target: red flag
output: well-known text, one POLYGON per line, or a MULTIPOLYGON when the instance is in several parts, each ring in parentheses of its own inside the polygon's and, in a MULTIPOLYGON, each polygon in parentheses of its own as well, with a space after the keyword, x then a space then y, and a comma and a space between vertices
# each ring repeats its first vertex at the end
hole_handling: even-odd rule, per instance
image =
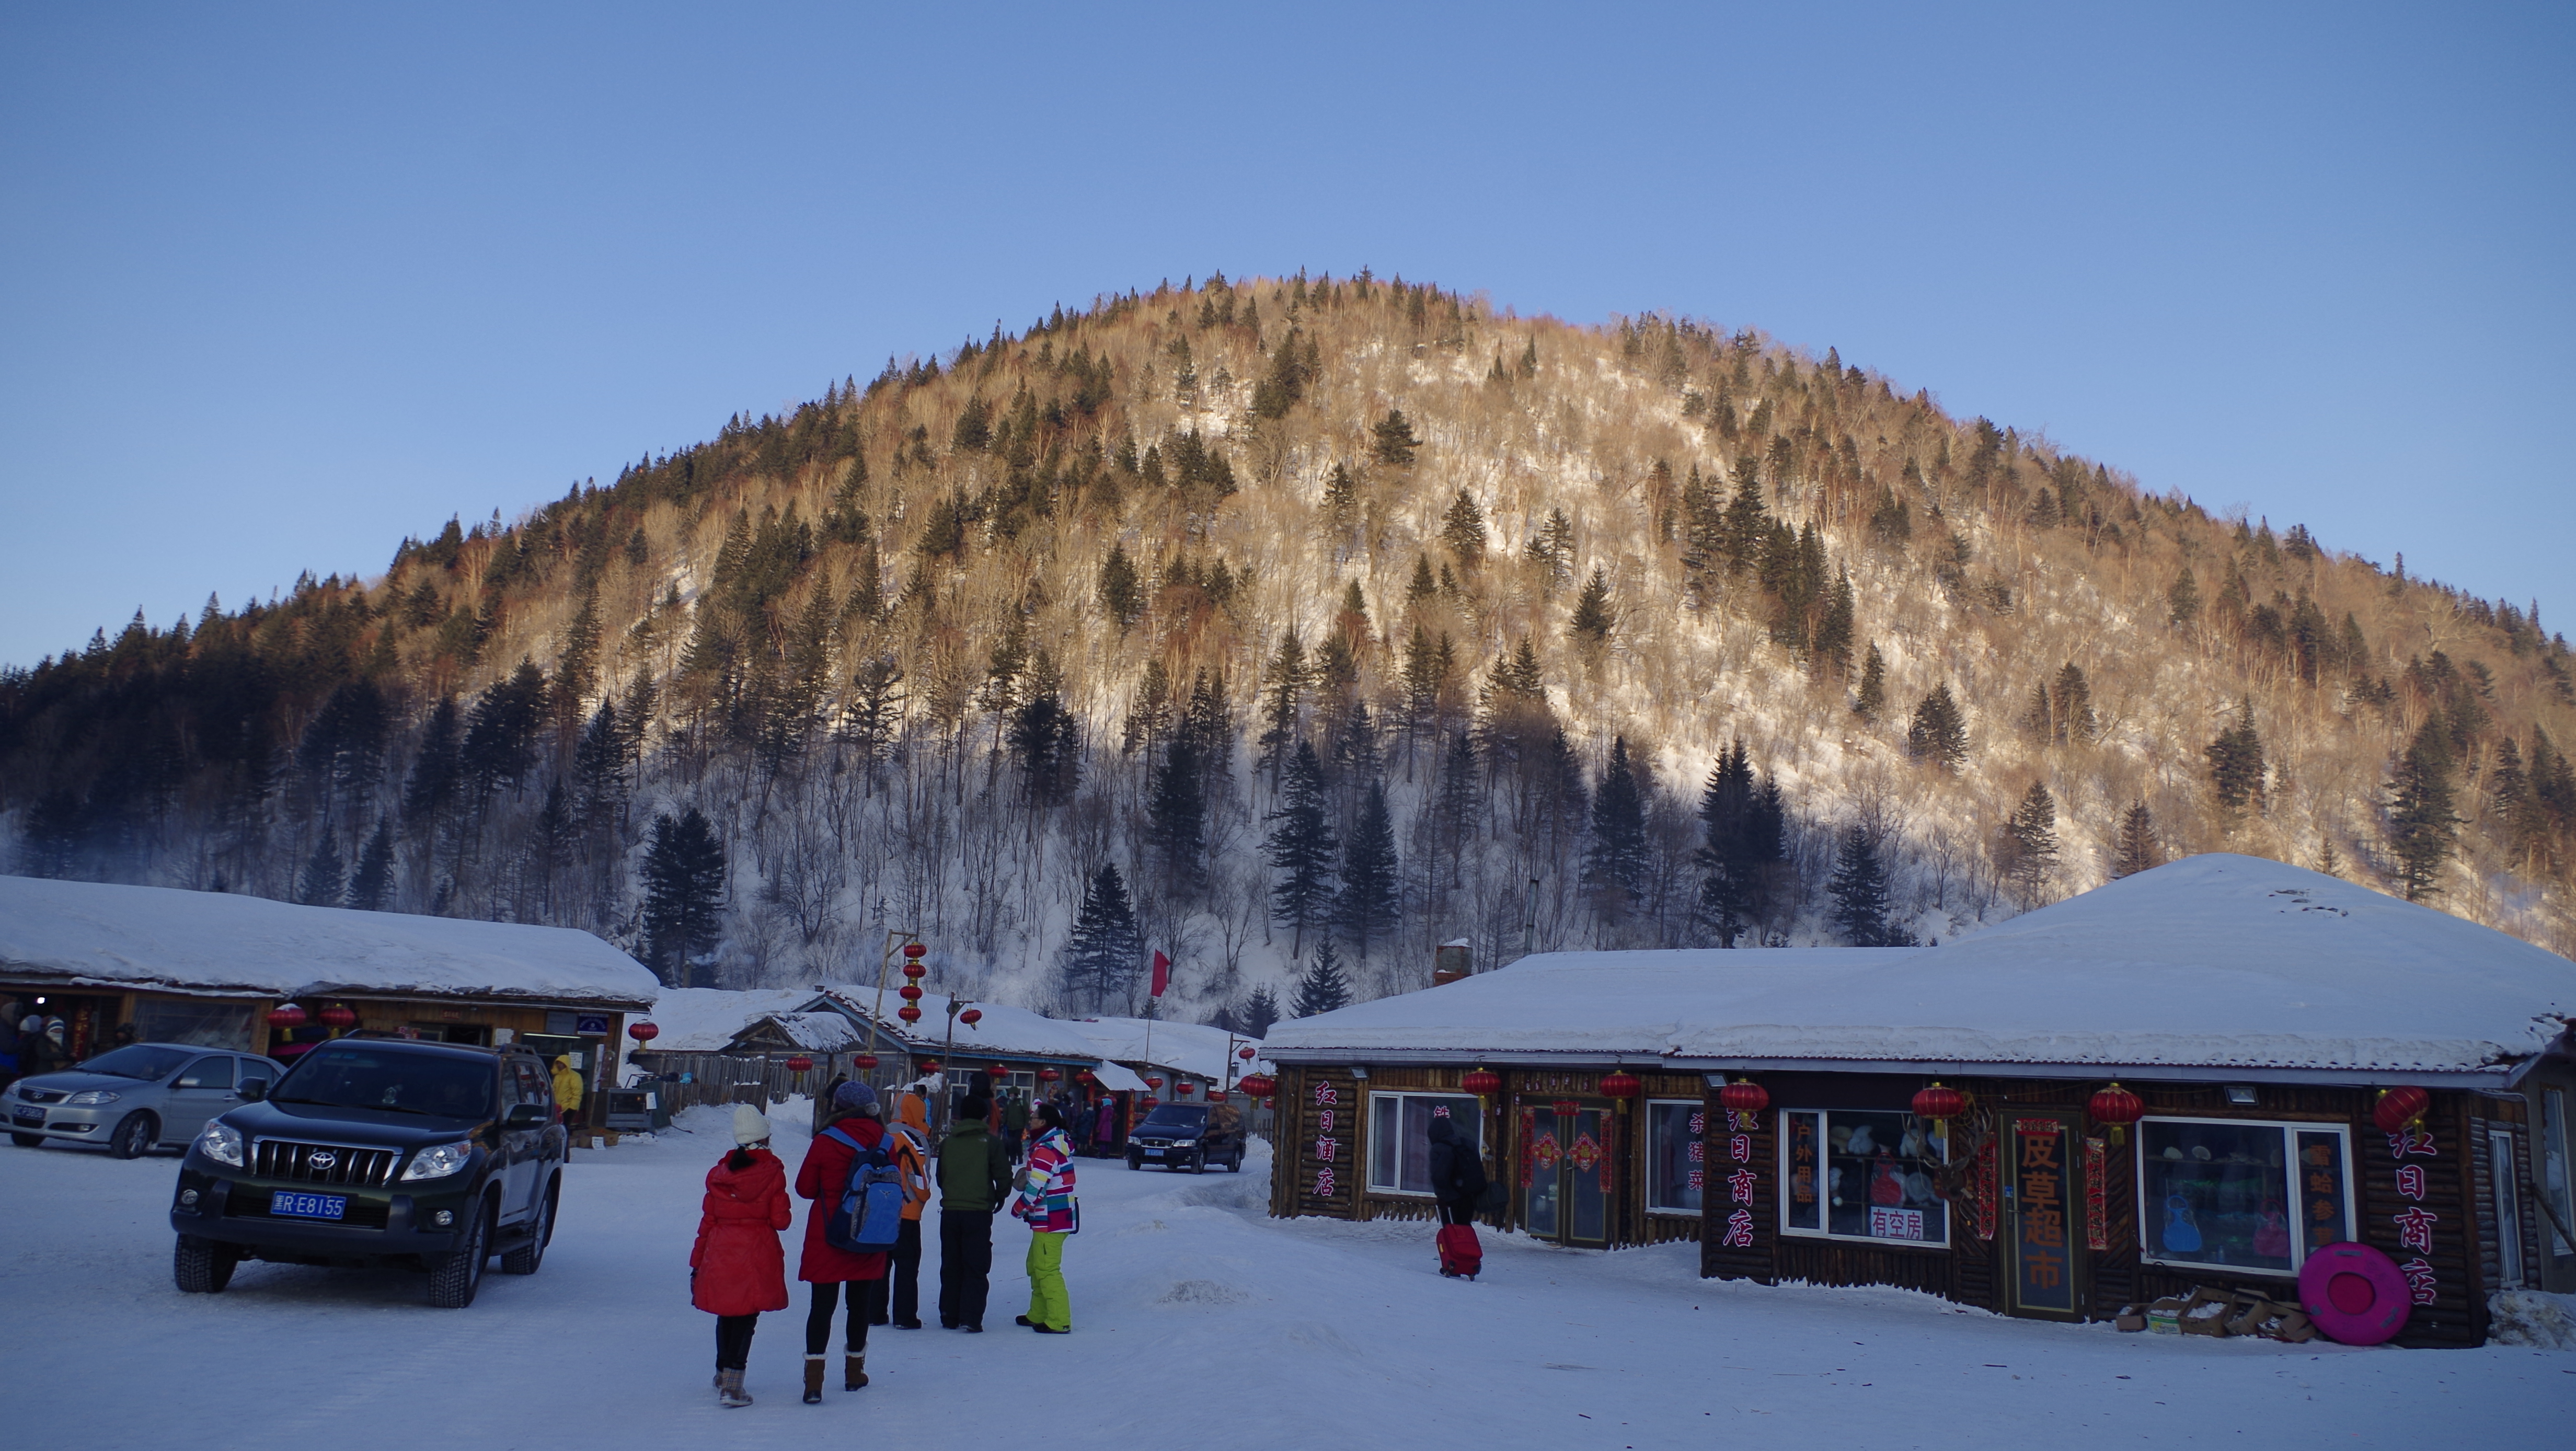
POLYGON ((1152 956, 1152 972, 1151 995, 1158 998, 1164 994, 1169 984, 1170 960, 1162 950, 1156 949, 1152 956))

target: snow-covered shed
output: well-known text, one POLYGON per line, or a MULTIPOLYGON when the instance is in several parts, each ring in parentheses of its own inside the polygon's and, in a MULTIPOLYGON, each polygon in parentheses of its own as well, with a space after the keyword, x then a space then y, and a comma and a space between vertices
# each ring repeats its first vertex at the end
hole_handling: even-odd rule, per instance
POLYGON ((2504 934, 2324 875, 2261 859, 2214 853, 2137 875, 1934 948, 1543 954, 1461 982, 1277 1026, 1267 1050, 1283 1067, 1283 1150, 1273 1211, 1362 1217, 1423 1212, 1420 1129, 1435 1112, 1475 1121, 1512 1194, 1503 1222, 1576 1245, 1697 1236, 1712 1276, 1907 1285, 2014 1315, 2104 1319, 2133 1302, 2209 1284, 2289 1296, 2309 1254, 2353 1240, 2388 1253, 2413 1300, 2406 1340, 2454 1345, 2484 1338, 2487 1292, 2575 1275, 2567 1118, 2576 964, 2504 934), (2374 1121, 2387 1092, 2424 1110, 2391 1134, 2374 1121), (1492 1075, 1481 1103, 1464 1079, 1492 1075))
POLYGON ((342 1006, 356 1015, 345 1031, 376 1031, 448 1041, 490 1043, 502 1035, 614 1041, 625 1015, 646 1009, 660 988, 651 972, 590 932, 571 929, 304 906, 251 896, 0 875, 0 995, 65 1019, 75 1056, 101 1049, 126 1032, 138 1040, 187 1042, 261 1052, 291 1052, 304 1040, 343 1031, 322 1021, 326 1010, 342 1006), (305 1026, 273 1031, 269 1012, 291 1002, 305 1010, 305 1026))

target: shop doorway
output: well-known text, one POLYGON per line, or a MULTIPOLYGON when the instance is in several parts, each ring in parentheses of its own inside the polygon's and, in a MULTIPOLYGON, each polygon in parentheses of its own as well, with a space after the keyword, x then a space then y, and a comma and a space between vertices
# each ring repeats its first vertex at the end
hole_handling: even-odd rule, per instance
POLYGON ((1607 1248, 1612 1192, 1617 1177, 1610 1106, 1560 1099, 1543 1104, 1524 1104, 1520 1111, 1520 1221, 1526 1233, 1573 1247, 1607 1248))
POLYGON ((2070 1113, 2008 1111, 2003 1120, 2002 1175, 2006 1226, 2003 1240, 2007 1313, 2025 1317, 2081 1319, 2086 1311, 2081 1165, 2081 1128, 2070 1113))

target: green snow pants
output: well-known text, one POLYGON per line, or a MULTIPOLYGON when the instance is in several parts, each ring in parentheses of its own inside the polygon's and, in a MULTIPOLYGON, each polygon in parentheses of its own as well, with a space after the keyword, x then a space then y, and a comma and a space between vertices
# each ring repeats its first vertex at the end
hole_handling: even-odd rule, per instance
POLYGON ((1065 1233, 1033 1232, 1026 1258, 1026 1272, 1031 1286, 1027 1318, 1034 1324, 1061 1331, 1071 1329, 1069 1299, 1061 1268, 1065 1233))

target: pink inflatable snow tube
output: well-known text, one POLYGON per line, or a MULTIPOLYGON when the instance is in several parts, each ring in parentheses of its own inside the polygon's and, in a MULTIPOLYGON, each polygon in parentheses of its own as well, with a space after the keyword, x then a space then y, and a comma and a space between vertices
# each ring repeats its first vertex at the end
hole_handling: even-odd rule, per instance
POLYGON ((2341 1242, 2324 1247, 2308 1256, 2298 1279, 2302 1307, 2319 1330, 2338 1343, 2357 1346, 2377 1345, 2400 1333, 2410 1317, 2412 1302, 2407 1280, 2386 1254, 2363 1243, 2341 1242))

